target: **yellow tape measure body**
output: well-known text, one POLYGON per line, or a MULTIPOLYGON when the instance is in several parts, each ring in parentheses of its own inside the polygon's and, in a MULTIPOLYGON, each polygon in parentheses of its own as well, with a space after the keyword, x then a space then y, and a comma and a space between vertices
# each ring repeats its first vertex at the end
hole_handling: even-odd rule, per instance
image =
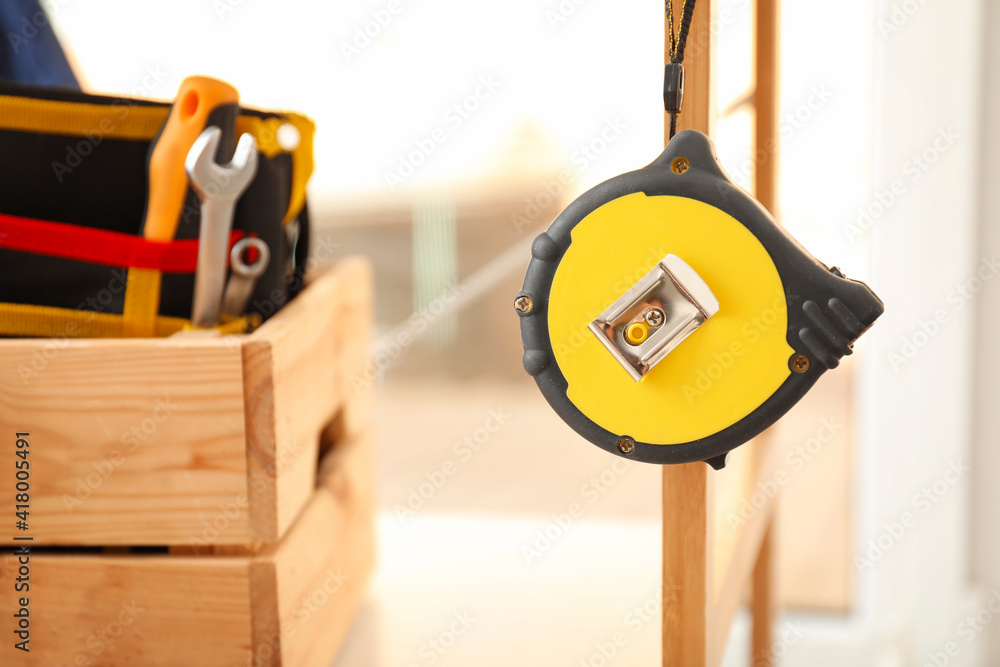
POLYGON ((880 300, 862 283, 850 280, 812 257, 721 170, 707 136, 688 130, 677 135, 653 165, 608 181, 581 196, 535 241, 525 283, 516 300, 525 351, 523 363, 555 410, 581 435, 610 452, 648 462, 675 463, 704 460, 721 467, 728 451, 756 435, 790 409, 825 370, 836 367, 854 341, 884 311, 880 300), (676 159, 684 159, 690 168, 679 172, 669 167, 676 159))

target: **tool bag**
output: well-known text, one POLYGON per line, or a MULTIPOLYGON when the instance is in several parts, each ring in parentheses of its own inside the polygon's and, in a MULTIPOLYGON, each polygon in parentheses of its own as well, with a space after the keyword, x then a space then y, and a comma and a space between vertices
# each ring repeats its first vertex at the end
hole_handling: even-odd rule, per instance
MULTIPOLYGON (((171 103, 84 94, 70 89, 30 87, 10 82, 0 84, 0 336, 101 337, 170 335, 189 327, 198 252, 200 207, 198 197, 188 185, 172 240, 152 240, 143 236, 143 222, 149 214, 148 192, 153 174, 148 159, 171 110, 171 103), (129 326, 146 311, 147 326, 129 326)), ((252 235, 267 243, 271 259, 255 286, 244 315, 218 324, 222 332, 243 332, 275 313, 301 289, 308 244, 309 221, 304 189, 313 169, 312 142, 314 127, 309 119, 295 113, 263 111, 228 105, 213 110, 207 121, 223 130, 217 160, 224 163, 234 152, 236 139, 246 132, 256 139, 258 164, 255 176, 236 204, 230 243, 252 235)))

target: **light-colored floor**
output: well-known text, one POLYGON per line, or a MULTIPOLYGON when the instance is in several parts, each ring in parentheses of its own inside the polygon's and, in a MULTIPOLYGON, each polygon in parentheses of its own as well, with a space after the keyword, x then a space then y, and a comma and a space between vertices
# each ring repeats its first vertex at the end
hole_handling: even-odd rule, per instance
POLYGON ((417 512, 537 517, 566 511, 575 501, 586 505, 585 517, 659 521, 660 474, 658 467, 633 464, 597 449, 571 431, 548 406, 529 377, 522 381, 396 380, 391 376, 382 388, 376 421, 380 441, 378 491, 380 507, 395 510, 423 505, 417 512), (445 471, 445 481, 432 491, 426 486, 445 471), (423 492, 427 499, 411 497, 411 491, 423 492))
MULTIPOLYGON (((381 387, 376 419, 379 435, 378 502, 379 562, 369 595, 336 667, 454 665, 601 665, 601 652, 615 651, 615 665, 653 665, 659 660, 660 499, 661 469, 612 457, 579 438, 549 409, 531 380, 499 382, 390 378, 381 387)), ((785 534, 779 549, 786 601, 812 608, 836 609, 849 607, 850 586, 848 526, 849 460, 846 389, 851 373, 830 374, 782 423, 780 436, 791 451, 809 440, 832 418, 841 426, 802 467, 791 468, 780 522, 785 534)))
POLYGON ((368 599, 336 667, 409 667, 413 665, 504 667, 511 665, 537 666, 586 664, 619 633, 627 640, 615 649, 615 665, 655 665, 659 654, 659 531, 654 522, 625 524, 596 520, 579 521, 564 532, 541 557, 528 563, 517 546, 531 543, 534 530, 545 529, 545 520, 426 516, 416 518, 404 529, 390 515, 380 518, 380 565, 368 599))

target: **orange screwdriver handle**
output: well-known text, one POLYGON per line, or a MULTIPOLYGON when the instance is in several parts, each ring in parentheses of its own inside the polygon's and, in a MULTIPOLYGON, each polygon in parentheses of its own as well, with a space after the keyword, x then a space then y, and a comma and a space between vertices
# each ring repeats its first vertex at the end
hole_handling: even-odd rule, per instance
POLYGON ((188 151, 207 125, 210 114, 218 107, 238 104, 239 98, 237 90, 227 83, 210 77, 192 76, 183 81, 164 125, 155 142, 149 161, 149 176, 147 205, 143 233, 146 239, 158 241, 170 241, 174 239, 188 188, 188 180, 184 166, 188 151))

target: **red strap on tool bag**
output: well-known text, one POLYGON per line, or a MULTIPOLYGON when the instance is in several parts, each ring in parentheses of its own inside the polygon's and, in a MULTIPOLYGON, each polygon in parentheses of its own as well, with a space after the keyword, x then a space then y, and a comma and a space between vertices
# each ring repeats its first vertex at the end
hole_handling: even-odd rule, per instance
MULTIPOLYGON (((139 236, 64 223, 0 214, 0 248, 115 267, 151 269, 167 273, 194 273, 197 265, 198 240, 177 240, 166 242, 151 241, 139 236)), ((230 247, 245 235, 243 231, 233 230, 229 241, 230 247)))

